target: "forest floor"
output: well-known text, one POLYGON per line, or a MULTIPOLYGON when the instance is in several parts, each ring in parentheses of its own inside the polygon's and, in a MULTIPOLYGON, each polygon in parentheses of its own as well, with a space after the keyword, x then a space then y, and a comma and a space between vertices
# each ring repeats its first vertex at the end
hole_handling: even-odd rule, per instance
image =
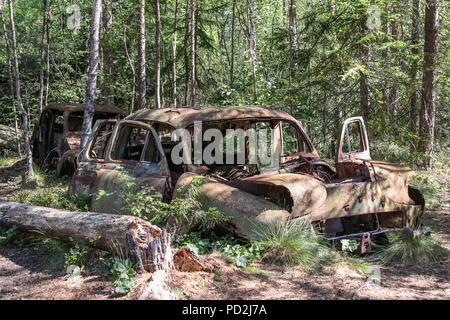
MULTIPOLYGON (((171 273, 169 283, 173 295, 180 299, 303 299, 450 299, 450 271, 448 259, 424 268, 397 266, 378 266, 363 257, 348 256, 348 258, 323 269, 321 273, 308 274, 297 268, 284 268, 263 265, 257 262, 244 269, 239 268, 226 257, 218 253, 202 256, 220 268, 215 274, 203 272, 191 273, 175 271, 171 273), (374 273, 369 270, 379 270, 379 284, 369 281, 374 273)), ((98 271, 102 268, 97 264, 87 266, 76 284, 70 281, 61 261, 52 258, 38 250, 20 248, 14 244, 0 244, 0 299, 111 299, 113 287, 106 272, 98 271)), ((427 173, 432 180, 440 184, 441 195, 431 201, 424 216, 424 224, 430 226, 434 232, 432 236, 440 242, 443 247, 450 251, 450 201, 448 192, 449 170, 427 173)), ((23 162, 11 161, 2 161, 0 165, 0 201, 11 201, 20 191, 20 184, 16 183, 23 171, 23 162)))

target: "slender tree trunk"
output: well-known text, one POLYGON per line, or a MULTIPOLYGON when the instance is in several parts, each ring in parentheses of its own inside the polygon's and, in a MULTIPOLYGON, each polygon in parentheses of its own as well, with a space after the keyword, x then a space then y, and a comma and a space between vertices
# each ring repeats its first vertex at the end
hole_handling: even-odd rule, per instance
POLYGON ((232 11, 232 16, 231 35, 231 54, 230 73, 230 87, 233 87, 234 81, 234 68, 235 48, 235 38, 234 40, 235 32, 235 26, 236 4, 236 0, 233 0, 232 11))
POLYGON ((82 127, 80 148, 83 149, 86 145, 89 136, 91 132, 93 118, 94 112, 95 92, 97 85, 97 75, 99 60, 99 31, 102 8, 102 0, 93 0, 93 4, 91 22, 90 45, 90 56, 88 72, 88 81, 86 91, 85 108, 82 127))
POLYGON ((46 52, 46 68, 45 81, 46 81, 45 85, 44 106, 46 107, 48 104, 49 88, 50 68, 50 32, 51 12, 51 0, 50 1, 48 7, 47 13, 46 36, 46 41, 47 45, 46 52))
POLYGON ((128 48, 126 40, 126 26, 124 26, 123 35, 123 39, 124 47, 128 62, 133 75, 133 83, 132 88, 131 101, 129 109, 129 114, 133 113, 134 109, 135 102, 136 88, 136 74, 135 69, 128 51, 128 48))
MULTIPOLYGON (((360 71, 359 74, 360 75, 359 80, 359 88, 361 115, 367 120, 369 117, 369 110, 370 106, 369 97, 368 81, 367 76, 364 72, 360 71)), ((370 49, 367 44, 362 43, 359 48, 362 63, 367 69, 370 59, 370 49)), ((361 24, 361 29, 363 34, 365 34, 367 30, 364 20, 361 24)))
POLYGON ((43 19, 42 28, 40 53, 41 53, 40 79, 39 103, 39 116, 41 115, 43 107, 44 93, 44 81, 45 55, 45 51, 46 43, 45 45, 47 22, 47 0, 43 0, 44 5, 43 14, 43 19))
POLYGON ((184 105, 186 106, 188 105, 189 85, 189 78, 190 80, 189 73, 190 72, 188 49, 188 43, 190 31, 189 26, 190 17, 189 16, 190 0, 186 0, 185 17, 185 26, 184 47, 184 54, 185 76, 185 84, 184 101, 184 105))
POLYGON ((297 17, 296 12, 296 2, 295 0, 291 0, 290 2, 289 15, 289 21, 290 41, 291 57, 290 68, 293 68, 294 72, 297 70, 298 66, 297 60, 298 44, 297 26, 296 21, 297 17))
POLYGON ((427 154, 427 157, 422 166, 429 169, 433 168, 435 125, 436 109, 436 79, 437 75, 438 51, 439 12, 439 0, 427 0, 425 9, 424 54, 423 80, 420 119, 420 130, 421 140, 419 144, 419 151, 427 154))
POLYGON ((195 29, 196 27, 195 22, 196 24, 195 13, 195 0, 191 0, 191 18, 190 25, 191 35, 190 33, 191 39, 191 55, 190 53, 191 59, 191 91, 190 106, 194 108, 197 106, 196 77, 196 41, 195 33, 196 35, 195 29))
POLYGON ((146 61, 145 52, 146 54, 145 45, 145 0, 140 0, 140 5, 138 10, 139 14, 139 34, 138 57, 138 92, 139 90, 138 97, 138 108, 140 109, 145 108, 146 104, 146 61))
MULTIPOLYGON (((390 80, 386 79, 384 82, 384 85, 382 97, 384 106, 384 110, 389 119, 389 116, 391 111, 392 97, 392 85, 390 80)), ((384 27, 384 32, 388 38, 387 41, 390 41, 391 31, 391 23, 388 19, 384 27)), ((391 61, 390 49, 389 48, 385 48, 382 53, 382 56, 385 62, 388 63, 391 61)), ((390 14, 390 9, 386 6, 385 12, 385 16, 388 17, 390 14)))
POLYGON ((361 113, 363 117, 367 120, 369 113, 369 94, 367 82, 367 76, 362 72, 360 72, 359 84, 360 92, 360 99, 361 113))
POLYGON ((10 90, 12 107, 13 109, 14 124, 15 134, 15 142, 17 146, 17 151, 21 157, 22 154, 21 151, 21 144, 19 138, 19 134, 17 117, 17 113, 14 96, 15 96, 14 91, 13 68, 11 58, 10 45, 8 35, 6 28, 6 24, 2 9, 2 1, 0 0, 0 15, 2 23, 3 36, 5 43, 6 52, 8 63, 8 75, 10 90))
POLYGON ((112 87, 114 79, 113 74, 113 57, 111 45, 110 46, 113 19, 113 15, 112 6, 111 0, 103 0, 105 11, 102 16, 104 33, 102 40, 103 61, 104 79, 102 89, 102 94, 103 98, 107 104, 114 105, 114 93, 112 87))
POLYGON ((20 78, 18 59, 16 38, 14 21, 13 6, 12 1, 14 0, 9 0, 9 12, 11 28, 12 46, 14 61, 15 80, 16 90, 16 96, 19 110, 22 116, 22 127, 24 135, 24 147, 26 155, 26 171, 24 175, 24 179, 21 183, 25 184, 33 174, 32 160, 32 156, 30 143, 29 138, 29 133, 28 116, 27 112, 23 106, 21 97, 20 78))
MULTIPOLYGON (((343 96, 341 92, 339 92, 336 97, 335 104, 333 112, 334 115, 333 124, 334 127, 332 140, 331 145, 331 153, 334 160, 337 150, 337 146, 339 138, 341 127, 343 115, 343 110, 342 106, 343 96)), ((336 13, 336 4, 334 0, 331 0, 329 5, 333 18, 336 13)), ((338 40, 337 34, 334 30, 333 35, 334 42, 337 44, 338 40)), ((339 66, 339 72, 341 73, 343 72, 341 59, 338 60, 339 66)), ((338 85, 338 90, 342 87, 338 85)))
MULTIPOLYGON (((411 40, 411 46, 412 44, 411 54, 413 55, 413 59, 411 65, 411 71, 410 75, 411 79, 410 104, 410 128, 412 133, 417 136, 419 135, 419 113, 417 99, 417 93, 419 89, 417 79, 416 80, 418 69, 418 60, 419 50, 418 46, 419 42, 419 0, 412 0, 412 7, 411 40)), ((418 142, 417 139, 413 139, 411 146, 411 152, 416 151, 418 142)))
MULTIPOLYGON (((406 11, 406 7, 404 3, 400 1, 398 6, 394 7, 393 11, 397 17, 394 22, 392 29, 392 34, 395 40, 401 42, 403 33, 402 30, 402 25, 406 23, 403 20, 403 16, 401 13, 406 11)), ((390 116, 389 120, 392 121, 398 112, 398 108, 395 108, 397 99, 397 86, 394 82, 391 85, 390 99, 391 109, 390 116)), ((399 49, 395 48, 392 48, 392 52, 394 56, 393 63, 398 66, 407 73, 407 68, 403 61, 398 59, 399 53, 398 55, 399 49)))
POLYGON ((161 108, 160 93, 160 74, 161 70, 160 53, 160 25, 161 27, 160 18, 160 7, 159 0, 155 0, 155 15, 156 19, 155 34, 155 62, 156 68, 155 91, 155 107, 157 108, 161 108))
POLYGON ((177 47, 177 24, 178 4, 178 0, 175 0, 174 18, 174 22, 172 46, 172 60, 173 58, 172 65, 172 103, 173 107, 177 108, 177 59, 176 55, 177 47))
POLYGON ((257 88, 256 65, 256 29, 254 21, 254 15, 253 0, 247 0, 247 5, 246 9, 247 17, 247 23, 248 27, 247 28, 249 48, 250 60, 252 73, 253 85, 253 89, 254 101, 257 101, 257 88))

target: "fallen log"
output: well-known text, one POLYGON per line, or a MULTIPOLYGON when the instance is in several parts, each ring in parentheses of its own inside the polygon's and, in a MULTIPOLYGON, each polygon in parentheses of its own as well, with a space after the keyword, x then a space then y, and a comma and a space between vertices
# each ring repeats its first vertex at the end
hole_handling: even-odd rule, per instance
POLYGON ((38 230, 47 236, 65 240, 84 241, 94 247, 114 253, 118 251, 133 260, 138 271, 153 271, 172 267, 172 253, 170 247, 170 236, 163 230, 146 222, 138 217, 122 215, 105 214, 92 212, 73 212, 10 202, 0 202, 0 225, 9 226, 15 226, 24 231, 38 230))

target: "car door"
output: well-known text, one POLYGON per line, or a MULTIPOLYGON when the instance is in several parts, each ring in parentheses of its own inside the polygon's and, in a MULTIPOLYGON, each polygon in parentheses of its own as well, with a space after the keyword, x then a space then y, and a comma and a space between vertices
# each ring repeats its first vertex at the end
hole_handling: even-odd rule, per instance
POLYGON ((353 178, 370 178, 371 175, 369 167, 371 159, 369 142, 367 133, 363 118, 361 117, 353 117, 346 120, 343 124, 339 140, 338 149, 336 155, 335 164, 338 176, 340 179, 353 178))
POLYGON ((157 134, 151 126, 145 123, 127 120, 123 120, 116 123, 107 144, 104 156, 104 162, 94 169, 94 183, 90 186, 91 202, 91 211, 114 213, 121 213, 122 203, 121 195, 124 183, 130 177, 136 183, 135 187, 139 188, 143 186, 152 186, 156 192, 164 194, 168 191, 170 184, 170 171, 157 134))
POLYGON ((92 131, 85 148, 82 150, 77 158, 77 168, 72 178, 71 184, 69 188, 69 194, 79 196, 87 199, 91 197, 92 191, 96 186, 99 176, 106 170, 110 170, 113 165, 109 163, 105 162, 105 157, 107 146, 114 130, 117 120, 100 120, 95 123, 92 131))

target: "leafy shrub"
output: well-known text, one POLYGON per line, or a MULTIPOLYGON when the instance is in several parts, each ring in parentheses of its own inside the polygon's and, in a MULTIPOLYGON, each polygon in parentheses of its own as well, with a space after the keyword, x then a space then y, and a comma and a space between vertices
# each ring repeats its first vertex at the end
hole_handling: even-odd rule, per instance
POLYGON ((83 271, 88 260, 91 258, 96 256, 96 249, 92 248, 95 246, 95 242, 101 238, 100 236, 96 236, 88 239, 88 244, 84 241, 77 241, 72 248, 70 248, 68 252, 65 253, 65 266, 66 268, 71 265, 75 265, 79 267, 83 271))
POLYGON ((343 239, 340 241, 342 246, 341 247, 342 251, 347 251, 352 252, 356 251, 357 247, 357 242, 356 240, 348 239, 343 239))
POLYGON ((396 264, 413 265, 426 266, 439 261, 449 256, 448 250, 440 246, 438 242, 433 239, 430 235, 423 234, 409 239, 405 239, 399 234, 397 234, 389 245, 382 249, 378 254, 383 264, 396 264))
POLYGON ((328 249, 322 237, 313 235, 311 233, 309 224, 300 221, 290 220, 283 224, 278 224, 262 225, 257 232, 258 241, 264 246, 264 251, 262 257, 262 261, 269 264, 286 265, 298 265, 307 271, 312 271, 320 269, 322 264, 330 261, 331 257, 328 253, 328 249))
MULTIPOLYGON (((194 178, 189 185, 179 188, 179 192, 186 196, 183 198, 177 198, 168 203, 163 202, 163 196, 151 186, 139 187, 138 189, 133 178, 122 173, 119 177, 123 183, 119 195, 122 200, 122 210, 128 214, 137 216, 153 224, 161 226, 165 226, 169 223, 175 226, 184 229, 189 226, 193 229, 195 227, 201 231, 209 231, 213 229, 218 225, 230 220, 216 208, 210 208, 204 210, 199 200, 202 195, 198 188, 206 181, 207 177, 198 178, 194 178)), ((103 190, 99 190, 97 197, 98 199, 104 196, 118 196, 115 192, 109 193, 103 190)))
POLYGON ((252 243, 248 246, 237 244, 231 245, 229 244, 220 249, 221 252, 233 259, 236 265, 241 268, 245 268, 249 265, 256 259, 261 259, 264 248, 263 244, 259 243, 252 243))
POLYGON ((213 248, 217 251, 222 253, 232 259, 237 266, 242 268, 246 268, 256 259, 261 259, 264 248, 263 244, 256 242, 250 242, 246 239, 234 236, 229 235, 220 239, 219 239, 213 243, 213 248))
POLYGON ((209 238, 202 238, 200 232, 194 232, 187 234, 178 236, 173 245, 175 248, 187 246, 194 252, 201 255, 206 254, 211 252, 213 248, 213 244, 209 238))
POLYGON ((130 259, 126 258, 122 256, 114 256, 110 262, 109 269, 112 275, 110 282, 111 281, 115 288, 113 294, 118 296, 122 296, 128 294, 136 283, 133 277, 135 272, 133 264, 130 259))
POLYGON ((0 231, 0 244, 7 243, 9 242, 17 236, 17 228, 18 227, 14 226, 8 229, 1 228, 0 231))
POLYGON ((65 253, 65 260, 64 267, 66 268, 72 265, 75 265, 79 267, 82 271, 84 270, 87 257, 87 256, 89 252, 88 248, 89 249, 84 241, 77 241, 74 246, 74 247, 69 250, 69 252, 65 253))
POLYGON ((175 248, 187 246, 188 247, 197 254, 207 254, 216 251, 220 252, 232 259, 235 264, 239 267, 245 268, 249 265, 256 259, 260 259, 263 248, 262 244, 258 243, 251 243, 237 237, 229 235, 217 239, 215 234, 210 234, 208 238, 202 238, 201 233, 199 232, 193 232, 188 234, 178 236, 173 245, 175 248))

